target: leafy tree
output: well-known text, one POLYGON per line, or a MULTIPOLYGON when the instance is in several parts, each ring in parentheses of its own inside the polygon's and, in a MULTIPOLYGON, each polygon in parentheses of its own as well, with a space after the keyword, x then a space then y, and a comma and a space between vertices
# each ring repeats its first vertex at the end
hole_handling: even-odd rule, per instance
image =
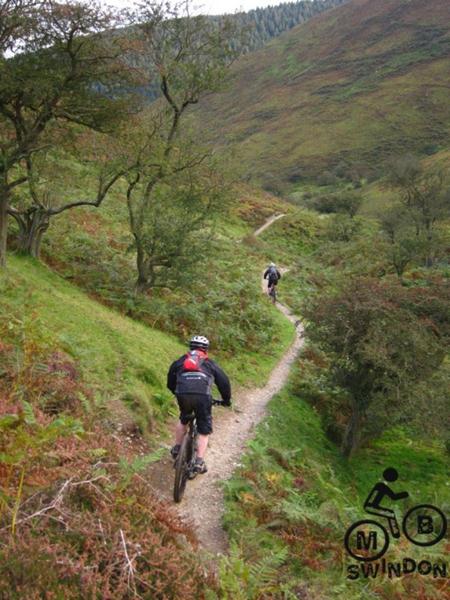
POLYGON ((449 289, 439 284, 423 288, 406 289, 399 285, 360 278, 349 282, 339 293, 318 296, 304 308, 305 317, 309 320, 308 335, 330 358, 328 377, 332 386, 341 389, 347 421, 342 447, 344 456, 349 457, 360 444, 363 436, 377 435, 400 420, 406 422, 416 419, 417 406, 411 407, 410 396, 417 384, 429 380, 440 367, 445 357, 448 346, 450 317, 449 310, 449 289))
POLYGON ((413 223, 417 240, 422 239, 424 243, 425 265, 430 266, 434 263, 433 253, 437 224, 450 215, 450 182, 445 171, 438 167, 425 169, 418 159, 409 155, 400 158, 393 163, 390 175, 390 185, 399 191, 401 202, 413 223))
POLYGON ((3 59, 5 52, 14 50, 17 46, 17 39, 26 36, 27 27, 34 8, 40 3, 35 0, 4 0, 0 4, 0 57, 3 59))
POLYGON ((419 257, 424 252, 424 245, 422 239, 414 234, 414 224, 409 213, 405 207, 401 205, 394 205, 380 215, 381 227, 388 244, 386 255, 388 260, 394 269, 398 277, 401 279, 405 270, 409 264, 419 257))
MULTIPOLYGON (((34 154, 52 144, 56 125, 63 122, 100 130, 106 130, 117 118, 126 101, 117 93, 115 85, 126 78, 123 63, 118 59, 121 52, 119 36, 103 35, 104 31, 114 23, 109 14, 97 6, 73 2, 64 4, 48 1, 31 3, 7 0, 0 4, 0 13, 5 19, 0 27, 1 46, 0 51, 0 266, 4 266, 6 259, 7 227, 8 213, 14 211, 11 207, 12 191, 29 180, 32 170, 29 166, 34 154), (12 54, 8 58, 5 53, 8 49, 12 54)), ((38 201, 33 214, 38 215, 41 208, 38 201)), ((30 227, 35 225, 31 218, 30 227)))
POLYGON ((160 182, 154 188, 151 202, 145 206, 141 232, 141 249, 144 254, 141 267, 146 277, 146 288, 165 287, 177 287, 184 281, 191 278, 191 271, 202 263, 207 245, 211 235, 211 228, 215 215, 223 211, 226 201, 226 193, 222 178, 217 176, 211 169, 204 168, 202 173, 194 172, 180 173, 172 177, 170 183, 160 182))
POLYGON ((353 219, 356 215, 361 207, 362 201, 361 193, 354 190, 346 190, 341 192, 330 194, 321 195, 314 200, 313 207, 320 212, 325 214, 336 213, 346 214, 353 219))
POLYGON ((235 55, 228 44, 233 31, 228 21, 222 19, 220 27, 212 27, 208 18, 200 16, 192 17, 189 13, 189 5, 178 6, 160 5, 149 2, 141 5, 139 11, 131 17, 135 24, 135 51, 140 52, 150 78, 157 76, 162 94, 161 100, 150 107, 146 115, 124 133, 122 143, 127 155, 127 204, 129 212, 130 227, 136 250, 137 277, 136 290, 142 292, 149 288, 154 280, 151 270, 152 261, 148 252, 155 240, 150 240, 146 221, 154 212, 151 205, 157 205, 159 190, 182 173, 191 174, 205 161, 210 151, 203 151, 188 133, 189 127, 186 118, 189 107, 196 104, 203 93, 221 88, 225 72, 235 55))
POLYGON ((327 229, 327 234, 330 240, 338 242, 350 242, 359 231, 361 227, 360 221, 352 218, 345 214, 339 213, 331 216, 327 229))
MULTIPOLYGON (((74 158, 80 163, 89 164, 93 170, 98 172, 97 189, 90 199, 86 189, 87 185, 84 180, 81 188, 65 173, 65 169, 58 164, 58 173, 54 172, 56 166, 48 151, 35 152, 32 157, 26 158, 27 194, 21 189, 21 194, 12 193, 8 214, 14 218, 18 226, 17 247, 20 252, 39 258, 42 239, 53 218, 77 207, 99 207, 113 186, 125 173, 116 156, 109 150, 107 137, 89 136, 86 131, 84 135, 78 135, 73 142, 78 151, 74 151, 74 158)), ((63 149, 60 145, 59 150, 61 157, 63 149)))

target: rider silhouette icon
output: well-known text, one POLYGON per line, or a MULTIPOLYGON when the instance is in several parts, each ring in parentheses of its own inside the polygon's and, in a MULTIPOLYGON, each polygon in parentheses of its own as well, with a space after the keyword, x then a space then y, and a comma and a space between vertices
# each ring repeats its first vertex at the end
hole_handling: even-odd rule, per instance
POLYGON ((364 504, 364 509, 368 513, 383 517, 387 519, 392 536, 396 538, 400 538, 400 528, 395 514, 393 510, 381 505, 382 501, 386 497, 394 501, 405 499, 410 495, 406 492, 395 493, 385 482, 395 482, 398 478, 398 473, 395 468, 390 467, 384 470, 383 475, 384 481, 376 483, 370 492, 364 504))

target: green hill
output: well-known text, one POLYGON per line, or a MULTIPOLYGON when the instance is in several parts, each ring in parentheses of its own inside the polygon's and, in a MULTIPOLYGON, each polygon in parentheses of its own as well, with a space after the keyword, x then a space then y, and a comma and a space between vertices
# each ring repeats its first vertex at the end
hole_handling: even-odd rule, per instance
MULTIPOLYGON (((236 64, 231 89, 202 103, 208 134, 238 148, 242 169, 276 192, 297 184, 289 202, 241 182, 229 188, 192 262, 173 279, 135 295, 136 257, 129 225, 123 183, 119 182, 101 208, 83 207, 54 217, 42 242, 42 263, 16 253, 17 231, 12 223, 7 268, 0 272, 0 572, 0 598, 15 600, 104 598, 277 600, 345 598, 349 600, 446 599, 442 577, 362 577, 357 583, 346 577, 345 530, 363 515, 364 499, 387 465, 398 469, 401 477, 394 490, 409 489, 411 496, 403 508, 428 501, 448 512, 448 382, 449 378, 448 207, 438 211, 432 228, 407 214, 397 242, 376 218, 378 209, 388 204, 382 170, 387 157, 410 150, 424 153, 423 166, 450 165, 448 71, 450 64, 449 5, 442 0, 429 4, 415 0, 354 0, 297 28, 236 64), (224 524, 230 539, 230 552, 221 557, 205 555, 191 525, 158 498, 147 467, 167 453, 160 440, 171 430, 177 406, 164 384, 167 367, 193 332, 209 336, 212 353, 230 375, 236 400, 238 386, 261 386, 294 337, 294 327, 261 293, 261 271, 272 260, 284 270, 278 297, 305 325, 305 347, 292 365, 288 385, 272 399, 267 417, 254 431, 232 477, 225 484, 224 524), (361 190, 362 210, 356 215, 337 202, 336 212, 305 209, 326 169, 327 193, 345 194, 352 186, 346 180, 375 178, 361 190), (359 421, 351 454, 343 455, 348 428, 359 421), (276 213, 284 215, 258 237, 252 232, 276 213), (398 252, 409 250, 402 273, 397 268, 398 252)), ((96 190, 95 171, 59 147, 46 156, 45 198, 57 191, 71 198, 75 190, 89 196, 96 190)), ((444 561, 445 541, 435 549, 411 548, 403 537, 391 544, 387 558, 444 561)), ((205 521, 210 510, 222 514, 221 505, 203 502, 205 521)), ((216 157, 224 171, 234 171, 227 161, 216 157)), ((238 410, 227 417, 241 422, 238 410)), ((217 435, 216 448, 227 450, 217 435)))
POLYGON ((389 157, 407 152, 432 153, 449 144, 450 106, 448 99, 448 75, 450 67, 450 4, 445 0, 426 3, 419 0, 355 0, 318 16, 284 34, 259 51, 241 58, 235 66, 228 91, 205 98, 199 110, 210 136, 218 143, 236 146, 244 173, 256 178, 269 189, 282 190, 286 183, 296 183, 311 176, 315 177, 327 170, 352 179, 376 175, 378 169, 389 157))

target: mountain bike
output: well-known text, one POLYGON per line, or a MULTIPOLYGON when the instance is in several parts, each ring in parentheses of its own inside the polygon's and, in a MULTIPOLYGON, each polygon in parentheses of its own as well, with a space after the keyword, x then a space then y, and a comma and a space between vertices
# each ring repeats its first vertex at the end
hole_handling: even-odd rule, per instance
MULTIPOLYGON (((182 499, 187 481, 195 478, 197 475, 194 468, 197 455, 197 438, 198 434, 195 416, 191 415, 188 425, 188 428, 185 434, 177 457, 174 464, 175 472, 175 476, 173 494, 174 502, 179 503, 182 499)), ((212 399, 212 405, 223 405, 222 401, 212 399)))
POLYGON ((277 297, 276 286, 273 282, 268 289, 268 293, 271 298, 273 304, 275 304, 277 300, 277 297))

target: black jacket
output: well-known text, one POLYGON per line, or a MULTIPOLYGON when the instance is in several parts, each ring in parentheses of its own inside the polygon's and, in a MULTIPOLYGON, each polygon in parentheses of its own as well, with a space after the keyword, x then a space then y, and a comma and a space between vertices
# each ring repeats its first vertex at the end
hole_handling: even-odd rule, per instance
POLYGON ((201 381, 199 387, 195 387, 195 381, 190 384, 191 388, 184 388, 178 376, 183 371, 183 365, 186 355, 184 355, 177 360, 173 362, 169 369, 167 379, 167 386, 170 391, 175 394, 183 394, 190 393, 211 395, 211 387, 214 382, 217 386, 224 402, 229 402, 231 399, 231 387, 229 379, 219 366, 212 360, 208 358, 202 365, 202 369, 208 380, 208 384, 205 388, 201 381))
POLYGON ((268 278, 269 282, 272 281, 277 281, 282 278, 281 277, 281 273, 274 267, 271 267, 267 268, 264 274, 264 279, 268 278))

